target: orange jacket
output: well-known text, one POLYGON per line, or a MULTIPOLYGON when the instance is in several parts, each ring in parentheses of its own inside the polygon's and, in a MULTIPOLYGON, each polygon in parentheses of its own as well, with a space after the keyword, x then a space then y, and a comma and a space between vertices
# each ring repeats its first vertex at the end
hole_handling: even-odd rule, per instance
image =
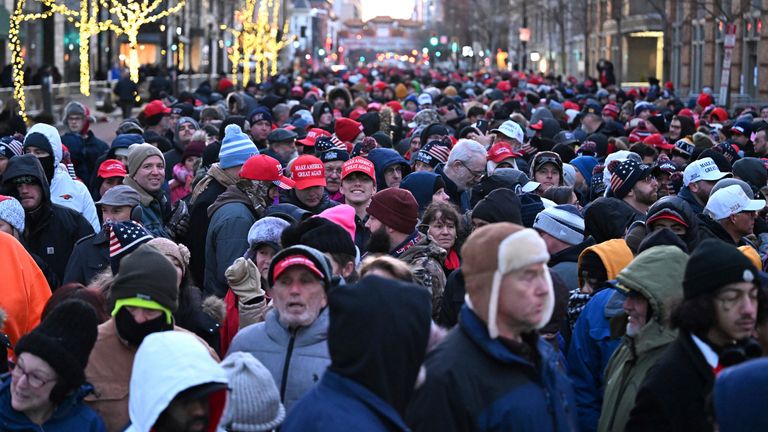
POLYGON ((39 324, 42 311, 51 295, 50 289, 44 275, 33 259, 21 244, 13 236, 0 232, 0 277, 3 281, 0 285, 0 306, 7 314, 7 318, 1 330, 8 335, 11 342, 14 346, 18 342, 19 338, 29 332, 39 324))

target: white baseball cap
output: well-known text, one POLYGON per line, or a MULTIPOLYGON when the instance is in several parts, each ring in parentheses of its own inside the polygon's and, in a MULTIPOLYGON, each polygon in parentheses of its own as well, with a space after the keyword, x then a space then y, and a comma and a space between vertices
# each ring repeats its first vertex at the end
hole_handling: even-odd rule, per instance
POLYGON ((508 137, 509 138, 517 140, 520 144, 524 144, 524 135, 522 129, 519 124, 511 120, 507 120, 500 125, 498 129, 494 129, 490 132, 498 132, 508 137))
POLYGON ((421 93, 417 98, 417 103, 419 106, 426 105, 431 105, 433 102, 432 97, 430 94, 426 93, 421 93))
POLYGON ((732 185, 718 190, 711 195, 705 208, 706 213, 715 220, 719 220, 724 219, 734 214, 744 211, 758 211, 763 209, 766 204, 766 200, 758 200, 750 199, 739 185, 732 185))
POLYGON ((683 175, 683 180, 684 186, 688 186, 690 183, 702 180, 713 181, 719 180, 731 174, 727 172, 721 172, 712 158, 708 157, 692 161, 685 169, 683 175))

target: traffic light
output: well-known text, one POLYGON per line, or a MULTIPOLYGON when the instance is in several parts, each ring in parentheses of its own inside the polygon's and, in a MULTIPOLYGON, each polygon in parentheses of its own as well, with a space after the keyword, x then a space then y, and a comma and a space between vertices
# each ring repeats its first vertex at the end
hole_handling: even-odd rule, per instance
POLYGON ((433 35, 430 39, 430 45, 434 47, 438 45, 438 40, 437 36, 433 35))

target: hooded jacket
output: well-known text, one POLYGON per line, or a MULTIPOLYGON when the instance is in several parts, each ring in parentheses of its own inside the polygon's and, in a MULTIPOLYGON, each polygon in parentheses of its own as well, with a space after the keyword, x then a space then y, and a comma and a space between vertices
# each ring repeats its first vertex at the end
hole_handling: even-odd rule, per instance
POLYGON ((45 263, 53 270, 60 281, 64 276, 66 266, 76 242, 83 237, 93 233, 93 228, 81 215, 71 209, 51 203, 49 185, 39 162, 33 155, 20 155, 11 159, 3 176, 4 185, 7 189, 9 194, 15 198, 19 199, 19 194, 12 182, 13 179, 22 176, 31 176, 35 178, 42 188, 42 200, 39 208, 31 212, 25 210, 25 228, 24 237, 28 250, 42 258, 45 263))
POLYGON ((683 220, 688 226, 686 230, 686 235, 681 238, 686 244, 690 252, 699 244, 699 226, 698 219, 688 203, 680 197, 674 196, 668 196, 662 198, 653 204, 647 211, 646 220, 652 219, 654 216, 663 211, 669 211, 681 216, 683 220))
POLYGON ((224 272, 237 258, 242 256, 248 248, 248 233, 252 225, 261 215, 263 209, 256 210, 248 196, 234 185, 227 188, 225 192, 209 207, 208 212, 210 223, 206 236, 204 286, 204 291, 223 299, 226 294, 228 285, 224 272))
POLYGON ((702 214, 704 210, 704 206, 699 203, 695 198, 693 194, 690 189, 686 185, 678 192, 677 196, 687 202, 690 207, 695 214, 702 214))
POLYGON ((147 336, 136 353, 130 385, 129 413, 131 424, 125 432, 149 432, 153 430, 156 422, 162 413, 171 403, 178 394, 188 389, 205 384, 220 384, 223 388, 208 395, 209 409, 209 423, 208 432, 214 432, 223 413, 226 396, 225 390, 228 380, 225 371, 215 360, 208 357, 206 346, 198 341, 190 334, 179 332, 159 332, 147 336))
POLYGON ((430 332, 430 301, 427 293, 411 284, 370 276, 353 286, 339 286, 329 293, 330 326, 328 332, 328 341, 331 363, 318 385, 311 389, 295 406, 281 429, 286 432, 297 431, 408 431, 402 417, 412 395, 419 370, 425 356, 430 332), (398 320, 392 320, 392 316, 400 316, 398 320))
POLYGON ((91 432, 106 432, 105 426, 103 421, 93 410, 83 403, 84 397, 93 389, 90 385, 84 384, 58 405, 50 418, 44 424, 39 425, 30 421, 24 413, 14 410, 11 404, 11 379, 10 374, 6 374, 0 378, 0 430, 7 432, 25 432, 29 431, 64 432, 76 431, 91 432))
POLYGON ((585 236, 592 236, 597 244, 611 239, 623 238, 627 227, 636 219, 636 213, 632 208, 616 198, 608 197, 602 197, 597 199, 587 206, 583 211, 585 222, 585 236))
POLYGON ((440 181, 442 185, 442 178, 437 174, 430 172, 425 172, 415 172, 410 174, 404 178, 400 186, 403 189, 410 191, 414 196, 419 206, 419 214, 421 215, 429 204, 431 203, 435 190, 436 182, 440 181))
POLYGON ((0 256, 4 257, 0 263, 0 273, 3 279, 3 283, 0 287, 0 310, 5 311, 6 318, 0 329, 9 337, 11 344, 15 346, 19 338, 28 333, 39 324, 42 311, 51 295, 51 291, 42 272, 33 259, 20 243, 13 237, 0 231, 0 256))
POLYGON ((43 123, 38 123, 28 130, 28 135, 36 132, 45 135, 53 150, 54 166, 54 174, 49 187, 49 194, 51 202, 71 209, 82 215, 92 227, 94 232, 98 232, 101 228, 93 200, 88 189, 82 182, 78 182, 72 179, 66 169, 61 164, 63 154, 61 138, 54 127, 43 123))
POLYGON ((265 321, 243 328, 233 340, 228 352, 248 352, 261 362, 270 372, 280 392, 282 402, 289 413, 296 402, 303 396, 319 381, 330 361, 327 341, 329 321, 328 310, 326 307, 310 326, 290 329, 279 321, 279 312, 274 308, 267 313, 265 321))
POLYGON ((657 246, 638 255, 633 262, 618 275, 617 282, 627 288, 637 292, 647 300, 651 316, 645 326, 633 337, 625 335, 619 347, 610 359, 605 372, 605 389, 598 431, 623 431, 635 402, 636 395, 649 369, 657 362, 664 350, 677 337, 677 332, 669 327, 668 320, 672 308, 682 297, 682 284, 683 272, 679 270, 685 267, 689 257, 676 246, 657 246))
POLYGON ((575 404, 570 383, 553 347, 533 332, 524 335, 536 352, 539 361, 532 362, 514 353, 499 339, 490 339, 486 324, 465 304, 460 313, 459 323, 433 351, 428 354, 425 362, 426 380, 417 390, 408 408, 406 421, 416 431, 500 431, 505 430, 545 432, 550 431, 577 431, 575 404))
MULTIPOLYGON (((129 385, 132 374, 132 366, 138 349, 122 339, 118 333, 114 317, 98 326, 97 340, 89 357, 88 364, 85 371, 86 381, 94 387, 94 391, 85 398, 87 404, 97 412, 104 420, 108 432, 122 432, 129 422, 129 385)), ((212 358, 218 362, 219 358, 213 349, 208 346, 201 338, 193 335, 208 351, 212 358)), ((173 331, 192 333, 175 325, 173 331)), ((154 385, 166 383, 155 382, 154 385)))
POLYGON ((374 164, 375 170, 377 191, 378 191, 388 188, 386 183, 384 174, 387 169, 394 165, 401 165, 403 168, 403 176, 407 175, 410 169, 407 161, 397 152, 391 149, 373 149, 368 154, 367 158, 374 164))

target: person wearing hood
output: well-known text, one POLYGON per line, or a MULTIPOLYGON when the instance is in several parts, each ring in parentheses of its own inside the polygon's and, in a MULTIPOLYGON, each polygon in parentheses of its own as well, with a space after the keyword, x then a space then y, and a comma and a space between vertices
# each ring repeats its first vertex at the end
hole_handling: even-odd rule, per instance
POLYGON ((314 121, 315 127, 324 130, 329 133, 334 133, 334 122, 335 120, 333 112, 329 103, 325 101, 317 101, 312 107, 312 114, 314 121))
POLYGON ((22 155, 11 159, 3 176, 3 185, 9 193, 21 203, 25 213, 25 226, 22 238, 27 249, 41 258, 52 270, 59 282, 64 277, 66 266, 76 242, 95 231, 84 217, 72 209, 55 204, 51 202, 49 186, 39 160, 34 155, 22 155))
POLYGON ((669 229, 681 239, 686 245, 689 251, 693 251, 699 242, 699 234, 698 219, 686 201, 676 196, 668 196, 662 198, 652 205, 648 210, 645 223, 648 233, 651 233, 661 229, 669 229))
MULTIPOLYGON (((129 421, 129 386, 135 356, 138 348, 148 334, 170 331, 193 333, 174 325, 173 315, 178 310, 179 295, 177 270, 165 256, 153 246, 143 244, 123 258, 118 272, 112 281, 107 303, 112 318, 98 326, 98 336, 85 371, 86 379, 94 388, 94 392, 86 397, 86 401, 105 421, 108 432, 122 432, 129 421)), ((219 356, 200 337, 192 336, 207 349, 210 356, 218 362, 219 356)))
POLYGON ((263 216, 266 209, 272 202, 270 198, 270 188, 276 185, 281 189, 290 189, 294 187, 294 182, 282 175, 282 170, 279 161, 266 155, 261 154, 252 156, 246 161, 239 173, 240 180, 234 185, 228 187, 207 210, 211 221, 206 236, 204 286, 204 292, 223 298, 227 291, 226 269, 248 248, 247 237, 248 231, 256 220, 263 216))
POLYGON ((368 276, 357 284, 337 287, 329 295, 330 324, 328 331, 328 344, 331 362, 318 384, 299 400, 287 417, 281 431, 345 431, 349 430, 372 431, 409 431, 403 417, 414 390, 430 337, 430 299, 428 293, 413 284, 387 279, 377 276, 368 276), (402 319, 391 320, 396 315, 402 319))
POLYGON ((766 391, 768 387, 768 359, 762 358, 748 361, 742 364, 728 368, 718 375, 715 381, 712 397, 714 405, 714 415, 717 428, 720 432, 756 432, 768 430, 768 417, 763 402, 767 396, 766 391))
POLYGON ((407 175, 400 185, 401 188, 407 190, 413 194, 419 206, 419 215, 421 216, 428 205, 433 202, 448 202, 448 196, 445 192, 445 185, 442 176, 431 172, 419 171, 407 175))
POLYGON ((96 137, 90 128, 89 111, 85 105, 76 101, 71 101, 64 108, 63 122, 66 127, 66 133, 62 136, 62 140, 66 145, 69 150, 72 161, 75 166, 76 174, 86 185, 90 184, 92 176, 94 175, 98 166, 97 163, 98 158, 109 150, 109 146, 103 141, 96 137))
POLYGON ((568 318, 573 327, 567 354, 567 370, 574 386, 580 430, 590 431, 596 429, 599 419, 605 382, 603 372, 611 356, 620 343, 619 337, 611 333, 611 320, 623 311, 624 296, 608 284, 633 260, 633 254, 624 240, 619 238, 605 241, 585 249, 580 256, 578 264, 579 278, 579 292, 572 291, 569 300, 568 318))
POLYGON ((87 187, 81 182, 75 181, 61 164, 63 154, 61 137, 53 126, 42 123, 38 123, 29 129, 23 141, 24 152, 34 154, 39 160, 49 187, 50 197, 51 202, 71 209, 82 215, 91 225, 96 232, 101 230, 93 200, 87 187))
POLYGON ((446 280, 442 266, 448 253, 428 236, 417 231, 418 217, 418 203, 409 191, 398 188, 389 188, 376 193, 366 211, 369 216, 366 225, 371 232, 371 237, 366 248, 368 254, 386 254, 403 261, 412 267, 415 281, 431 292, 433 301, 433 316, 438 317, 440 310, 440 305, 446 280))
POLYGON ((476 431, 505 430, 540 431, 545 430, 568 431, 576 430, 573 392, 553 347, 539 336, 537 331, 549 322, 555 303, 552 283, 546 264, 549 259, 545 243, 534 230, 508 223, 496 223, 477 229, 470 236, 462 248, 463 263, 468 299, 461 311, 459 323, 427 357, 425 363, 426 381, 418 388, 408 408, 406 419, 414 431, 476 431))
POLYGON ((598 426, 599 432, 616 431, 624 431, 630 413, 634 407, 637 391, 648 372, 659 359, 667 346, 673 342, 678 333, 669 327, 669 317, 672 308, 682 297, 682 285, 683 273, 679 270, 685 267, 688 260, 687 254, 675 246, 655 246, 641 253, 625 268, 620 272, 616 279, 616 287, 625 292, 624 312, 627 316, 626 333, 621 343, 612 356, 605 370, 605 387, 602 409, 598 426))
POLYGON ((93 388, 86 382, 84 372, 91 351, 96 340, 98 320, 94 308, 80 300, 68 300, 55 307, 37 327, 19 340, 15 347, 15 361, 12 365, 11 373, 0 377, 0 429, 7 431, 42 430, 54 432, 78 431, 105 432, 104 421, 91 409, 82 400, 93 388))
POLYGON ((286 192, 281 192, 280 202, 295 205, 316 215, 327 209, 338 205, 339 203, 330 199, 325 188, 326 184, 325 167, 320 159, 312 155, 303 155, 294 160, 290 169, 291 173, 291 177, 295 183, 294 189, 286 192))
POLYGON ((320 251, 301 245, 284 249, 272 259, 267 275, 274 308, 267 313, 265 321, 244 328, 235 336, 229 349, 229 354, 240 351, 250 353, 268 369, 280 391, 280 399, 289 414, 295 403, 317 383, 330 362, 327 340, 329 322, 327 292, 331 290, 332 274, 330 262, 320 251))
POLYGON ((547 208, 538 214, 534 221, 533 228, 537 230, 546 243, 550 256, 549 267, 562 278, 570 291, 579 287, 578 282, 577 265, 578 257, 585 248, 594 244, 592 239, 584 238, 584 219, 576 206, 568 204, 547 208))
POLYGON ((252 156, 258 153, 258 149, 250 139, 237 124, 229 124, 224 128, 221 148, 219 152, 219 162, 213 163, 205 175, 195 186, 189 200, 190 209, 189 230, 185 242, 191 253, 190 269, 193 280, 200 282, 205 280, 206 257, 206 241, 211 219, 208 214, 208 209, 227 189, 240 181, 239 173, 245 162, 252 156))
POLYGON ((394 150, 383 148, 378 148, 370 151, 367 157, 374 165, 376 172, 376 182, 378 191, 388 188, 399 188, 402 180, 410 171, 410 167, 407 161, 394 150))
MULTIPOLYGON (((66 267, 66 271, 62 280, 64 283, 77 282, 86 285, 95 277, 110 265, 110 229, 103 229, 99 232, 84 237, 77 241, 66 267)), ((139 209, 140 199, 139 193, 124 184, 108 190, 100 201, 96 203, 101 210, 103 224, 133 220, 138 223, 141 218, 139 209)))
POLYGON ((129 407, 130 425, 125 432, 210 432, 215 431, 223 415, 227 398, 228 379, 225 371, 208 353, 205 346, 189 334, 178 332, 159 332, 147 336, 136 353, 131 375, 129 407))
POLYGON ((659 431, 713 431, 712 419, 707 413, 707 398, 719 373, 734 365, 762 355, 759 344, 751 337, 754 331, 758 309, 764 307, 765 295, 760 288, 760 277, 752 261, 736 247, 718 240, 706 239, 692 252, 685 266, 682 279, 682 299, 671 312, 671 327, 678 330, 677 335, 646 375, 639 388, 625 428, 628 432, 654 430, 659 431))
POLYGON ((199 124, 192 117, 180 117, 175 126, 173 148, 163 154, 165 161, 165 177, 166 181, 173 179, 173 167, 177 164, 183 161, 183 157, 186 147, 191 141, 192 137, 196 131, 200 130, 199 124))

